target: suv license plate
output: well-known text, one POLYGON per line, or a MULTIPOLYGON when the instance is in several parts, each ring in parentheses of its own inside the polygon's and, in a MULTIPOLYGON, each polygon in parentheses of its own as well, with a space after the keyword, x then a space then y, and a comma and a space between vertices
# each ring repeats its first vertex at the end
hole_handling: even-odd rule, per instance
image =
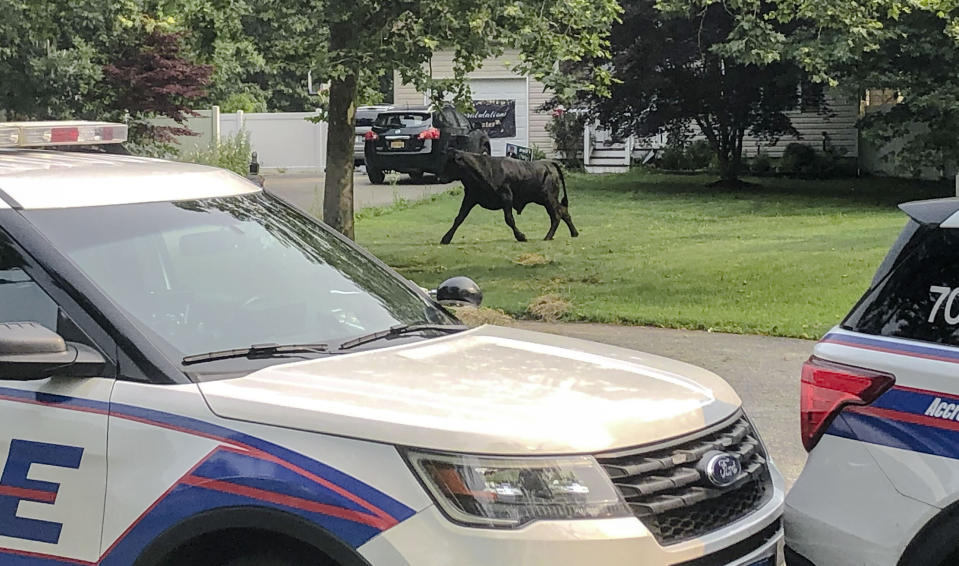
POLYGON ((405 142, 403 141, 391 141, 390 144, 390 148, 393 149, 401 149, 405 147, 405 142))

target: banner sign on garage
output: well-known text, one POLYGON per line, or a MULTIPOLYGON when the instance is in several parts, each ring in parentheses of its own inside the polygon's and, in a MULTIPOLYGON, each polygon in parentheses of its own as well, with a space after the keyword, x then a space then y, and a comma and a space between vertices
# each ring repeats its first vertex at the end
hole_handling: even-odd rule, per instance
POLYGON ((512 138, 516 136, 516 100, 503 100, 473 100, 475 111, 467 116, 473 126, 485 130, 490 138, 512 138))

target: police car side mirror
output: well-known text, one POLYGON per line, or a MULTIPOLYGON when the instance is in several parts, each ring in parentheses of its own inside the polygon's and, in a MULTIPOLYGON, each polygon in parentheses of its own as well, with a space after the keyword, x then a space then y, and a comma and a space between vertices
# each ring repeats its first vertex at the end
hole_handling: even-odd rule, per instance
POLYGON ((454 277, 445 281, 432 293, 436 301, 445 306, 459 307, 464 306, 471 306, 478 307, 482 304, 483 294, 479 287, 472 279, 465 277, 454 277))
POLYGON ((101 355, 93 349, 81 344, 67 342, 56 333, 34 322, 21 322, 19 323, 0 323, 0 380, 40 380, 52 377, 96 377, 102 375, 106 362, 101 355))

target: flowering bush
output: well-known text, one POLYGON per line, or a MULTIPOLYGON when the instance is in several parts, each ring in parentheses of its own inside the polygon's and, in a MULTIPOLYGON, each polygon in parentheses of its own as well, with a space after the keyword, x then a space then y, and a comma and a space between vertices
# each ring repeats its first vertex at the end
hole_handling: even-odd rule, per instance
POLYGON ((568 111, 560 106, 552 111, 552 120, 545 126, 553 141, 561 159, 571 168, 582 168, 581 154, 583 147, 584 132, 587 122, 587 117, 585 113, 572 111, 568 111))

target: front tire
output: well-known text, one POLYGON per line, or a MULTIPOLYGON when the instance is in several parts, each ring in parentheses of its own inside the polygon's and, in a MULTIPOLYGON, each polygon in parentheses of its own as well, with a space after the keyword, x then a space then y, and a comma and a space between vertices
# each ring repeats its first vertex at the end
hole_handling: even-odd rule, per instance
POLYGON ((415 171, 409 173, 411 180, 415 183, 421 184, 424 179, 424 171, 415 171))
POLYGON ((369 181, 373 184, 383 184, 385 180, 385 173, 381 170, 373 168, 374 167, 367 166, 367 174, 369 181))

